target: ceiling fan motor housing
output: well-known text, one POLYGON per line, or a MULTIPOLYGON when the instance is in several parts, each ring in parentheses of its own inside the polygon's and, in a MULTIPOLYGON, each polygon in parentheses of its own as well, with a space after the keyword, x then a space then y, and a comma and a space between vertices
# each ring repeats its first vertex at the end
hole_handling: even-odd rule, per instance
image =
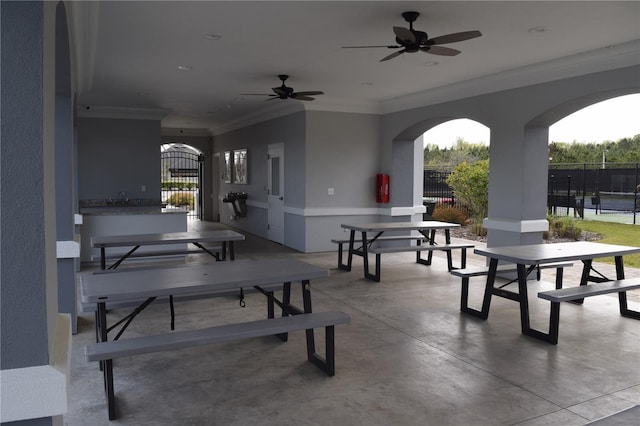
POLYGON ((402 17, 409 23, 411 24, 416 21, 417 18, 419 17, 420 13, 415 11, 407 11, 402 13, 402 17))

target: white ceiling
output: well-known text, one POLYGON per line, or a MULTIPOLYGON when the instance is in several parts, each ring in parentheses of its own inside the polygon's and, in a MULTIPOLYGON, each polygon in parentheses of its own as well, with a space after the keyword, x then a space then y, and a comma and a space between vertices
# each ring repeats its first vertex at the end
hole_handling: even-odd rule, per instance
POLYGON ((78 103, 95 111, 138 109, 144 111, 167 110, 162 127, 207 129, 215 134, 246 118, 293 108, 300 108, 382 113, 537 82, 640 63, 640 1, 552 1, 548 2, 470 1, 411 2, 397 1, 195 1, 71 2, 72 37, 77 59, 78 103), (400 14, 411 9, 421 13, 413 28, 427 32, 432 37, 467 30, 481 30, 483 37, 447 45, 463 52, 450 58, 424 53, 407 53, 387 62, 378 61, 393 51, 388 49, 345 49, 341 46, 395 44, 392 26, 409 27, 400 14), (277 74, 290 74, 287 84, 297 91, 320 90, 326 92, 314 101, 276 100, 265 102, 266 97, 240 95, 244 93, 271 93, 271 88, 280 85, 277 74), (205 39, 206 34, 220 34, 220 40, 205 39), (545 27, 544 33, 528 30, 535 27, 545 27), (191 71, 179 71, 181 65, 192 67, 191 71))

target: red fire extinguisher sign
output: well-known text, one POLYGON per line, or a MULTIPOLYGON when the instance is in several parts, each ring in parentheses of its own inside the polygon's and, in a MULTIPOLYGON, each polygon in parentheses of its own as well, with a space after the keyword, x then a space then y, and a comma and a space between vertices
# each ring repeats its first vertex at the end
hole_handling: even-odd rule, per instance
POLYGON ((390 198, 389 197, 389 175, 383 174, 376 174, 376 202, 381 203, 388 203, 390 198))

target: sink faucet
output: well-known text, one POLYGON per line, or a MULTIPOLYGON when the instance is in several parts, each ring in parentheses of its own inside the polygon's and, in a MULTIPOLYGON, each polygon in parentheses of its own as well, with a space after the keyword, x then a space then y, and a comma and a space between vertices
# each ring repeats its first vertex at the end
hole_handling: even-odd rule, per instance
POLYGON ((123 191, 122 191, 118 193, 119 199, 118 203, 122 205, 123 205, 127 204, 129 200, 126 197, 126 193, 123 191))

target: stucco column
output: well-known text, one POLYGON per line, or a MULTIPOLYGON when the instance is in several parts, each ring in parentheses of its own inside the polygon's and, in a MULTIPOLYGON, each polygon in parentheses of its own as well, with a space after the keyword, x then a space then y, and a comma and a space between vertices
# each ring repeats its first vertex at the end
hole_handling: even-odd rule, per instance
POLYGON ((55 149, 55 72, 54 43, 56 9, 60 2, 6 2, 0 3, 1 61, 1 129, 0 136, 2 196, 0 230, 2 237, 0 247, 2 266, 0 277, 0 403, 0 423, 43 425, 62 424, 62 414, 66 412, 69 383, 71 343, 71 321, 69 315, 58 313, 56 248, 55 149))
POLYGON ((410 140, 394 141, 392 148, 392 172, 390 178, 390 198, 391 208, 390 214, 394 221, 422 220, 422 215, 425 211, 422 201, 424 168, 424 158, 422 136, 414 140, 410 140))
POLYGON ((527 128, 509 123, 492 128, 490 152, 489 205, 488 217, 484 221, 484 226, 488 231, 487 246, 498 246, 532 244, 542 242, 542 233, 548 229, 548 223, 546 219, 546 203, 548 160, 548 127, 527 128))

